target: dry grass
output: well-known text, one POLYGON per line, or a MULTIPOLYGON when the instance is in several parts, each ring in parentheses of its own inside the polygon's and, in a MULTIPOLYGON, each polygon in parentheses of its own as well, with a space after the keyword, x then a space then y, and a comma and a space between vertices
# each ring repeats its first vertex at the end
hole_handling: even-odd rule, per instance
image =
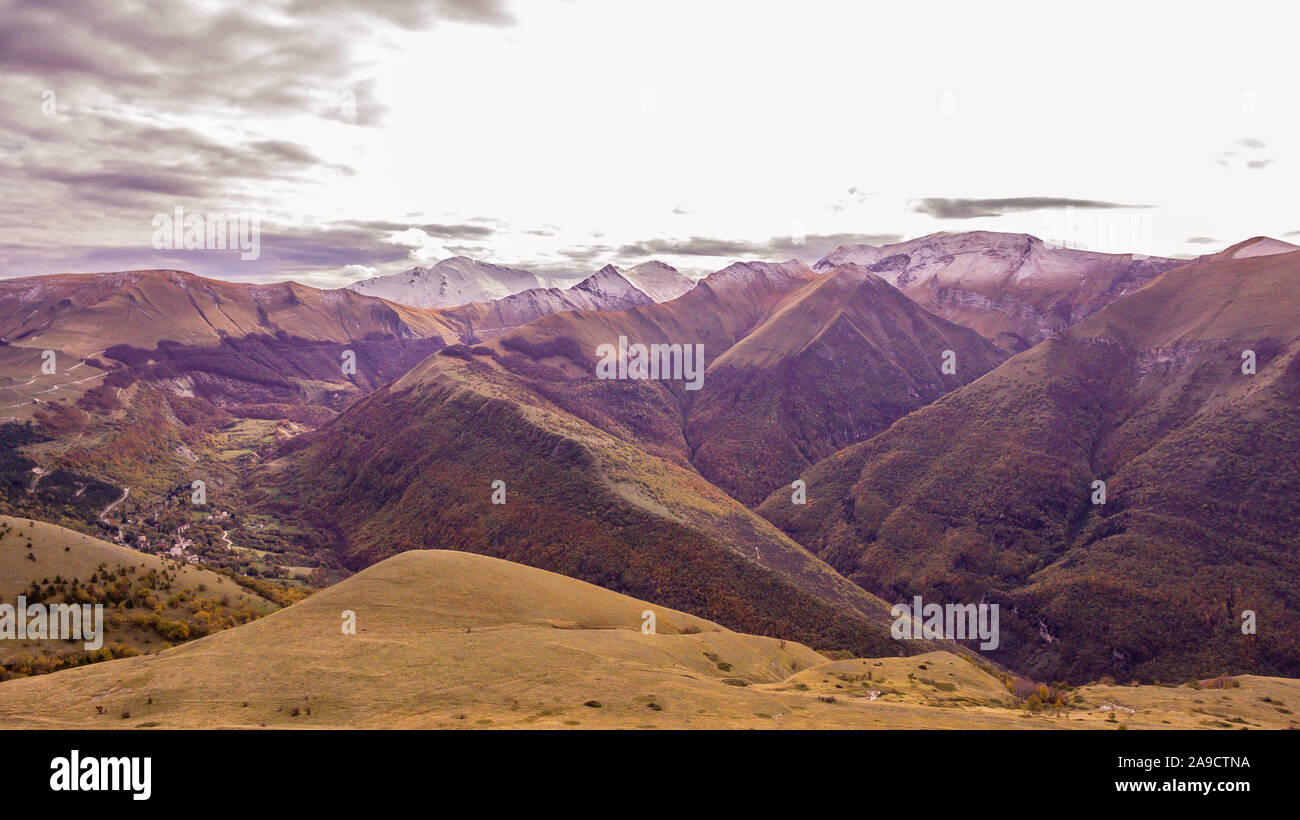
POLYGON ((800 644, 735 633, 703 620, 554 574, 487 557, 444 551, 415 551, 395 556, 298 604, 254 622, 160 653, 0 684, 0 725, 7 727, 128 727, 745 728, 1034 728, 1201 727, 1210 718, 1232 725, 1287 726, 1292 720, 1279 710, 1300 701, 1300 682, 1246 677, 1237 689, 1087 687, 1084 703, 1056 714, 1027 715, 996 679, 964 659, 941 651, 908 658, 832 661, 800 644), (1110 702, 1134 709, 1111 724, 1100 707, 1110 702), (642 611, 655 610, 659 634, 642 634, 642 611), (342 634, 343 611, 356 612, 357 635, 342 634), (892 692, 871 698, 873 688, 892 692))

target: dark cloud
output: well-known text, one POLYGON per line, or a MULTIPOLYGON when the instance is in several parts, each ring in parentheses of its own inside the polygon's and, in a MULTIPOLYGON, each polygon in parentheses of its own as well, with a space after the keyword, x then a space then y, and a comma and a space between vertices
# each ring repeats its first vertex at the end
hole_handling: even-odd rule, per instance
POLYGON ((795 242, 793 237, 776 237, 769 241, 768 247, 785 258, 792 256, 807 258, 821 258, 829 251, 844 245, 883 245, 899 242, 904 237, 895 233, 877 234, 838 233, 834 234, 815 234, 804 237, 802 242, 795 242))
POLYGON ((1274 161, 1271 159, 1264 159, 1262 160, 1251 160, 1246 162, 1246 166, 1250 169, 1256 170, 1265 168, 1274 161))
MULTIPOLYGON (((99 206, 97 225, 107 227, 115 221, 138 222, 154 212, 168 211, 177 204, 212 210, 261 210, 268 182, 282 187, 286 179, 297 185, 319 184, 321 176, 308 172, 319 171, 326 177, 355 174, 351 167, 327 162, 299 144, 284 140, 255 140, 239 143, 218 141, 192 129, 137 122, 106 112, 76 123, 53 120, 59 138, 43 134, 36 140, 20 140, 20 149, 0 154, 0 195, 20 195, 32 208, 46 200, 57 209, 44 215, 44 222, 54 227, 81 203, 99 206)), ((0 214, 0 230, 11 230, 15 213, 0 214)), ((39 127, 28 127, 27 132, 41 134, 39 127)))
POLYGON ((281 164, 292 166, 307 166, 321 162, 316 156, 302 146, 282 140, 264 140, 250 143, 249 147, 255 151, 276 160, 281 164))
POLYGON ((787 259, 792 257, 819 258, 836 247, 848 244, 887 244, 902 239, 898 234, 862 234, 840 233, 836 234, 813 234, 803 237, 801 242, 794 236, 779 236, 763 241, 732 240, 698 237, 681 240, 654 239, 621 246, 615 252, 620 258, 641 259, 659 256, 694 256, 757 259, 787 259))
POLYGON ((179 0, 175 2, 103 3, 76 0, 0 0, 0 67, 11 81, 28 81, 35 90, 50 89, 75 107, 79 98, 109 96, 121 103, 175 116, 200 112, 252 115, 312 113, 361 125, 379 125, 383 112, 375 102, 373 81, 355 46, 382 37, 384 27, 429 28, 443 20, 502 26, 514 21, 501 0, 369 0, 363 3, 325 0, 274 0, 244 7, 179 0))
POLYGON ((1267 147, 1266 143, 1256 138, 1244 138, 1239 140, 1237 144, 1248 148, 1257 149, 1261 149, 1267 147))
POLYGON ((410 247, 390 242, 393 230, 365 227, 352 223, 336 223, 317 228, 287 229, 264 223, 260 223, 259 257, 253 260, 241 260, 239 250, 156 250, 151 246, 152 230, 147 221, 140 228, 136 245, 107 248, 88 246, 66 246, 55 249, 12 243, 0 245, 0 270, 11 277, 61 272, 96 272, 116 270, 170 268, 185 270, 205 276, 235 280, 268 281, 295 279, 320 286, 341 286, 356 277, 344 278, 340 272, 349 265, 362 265, 390 274, 417 264, 409 258, 410 247))
POLYGON ((319 229, 275 230, 263 233, 261 242, 263 267, 278 271, 295 272, 318 270, 334 270, 356 264, 372 267, 399 262, 408 267, 415 263, 409 261, 409 248, 388 241, 389 232, 373 231, 342 226, 319 229))
POLYGON ((340 224, 372 231, 399 232, 411 229, 421 230, 432 237, 450 239, 486 238, 496 233, 496 229, 482 225, 459 224, 455 225, 411 222, 407 223, 379 220, 347 221, 340 224))
POLYGON ((361 67, 352 45, 385 25, 414 29, 430 28, 442 20, 506 26, 514 21, 501 0, 281 0, 246 7, 188 2, 99 3, 82 0, 3 0, 0 5, 5 25, 0 30, 0 67, 15 74, 30 74, 56 84, 80 76, 117 87, 125 97, 138 95, 151 104, 205 104, 219 100, 238 108, 279 104, 300 108, 300 103, 317 95, 322 86, 338 86, 361 67))
POLYGON ((461 22, 494 25, 509 25, 515 22, 513 15, 507 10, 505 0, 443 0, 437 5, 442 16, 450 20, 461 22))
POLYGON ((1218 242, 1218 240, 1210 237, 1200 236, 1194 236, 1196 237, 1191 237, 1185 240, 1186 243, 1193 244, 1213 244, 1218 242))
MULTIPOLYGON (((360 126, 380 126, 386 113, 377 102, 371 65, 358 46, 381 41, 395 28, 424 29, 444 21, 499 26, 514 22, 503 0, 373 0, 363 3, 323 0, 276 0, 255 4, 215 4, 190 0, 106 3, 83 0, 0 0, 0 198, 24 207, 0 209, 0 234, 6 241, 0 275, 162 264, 148 243, 150 218, 182 205, 188 212, 260 214, 265 231, 279 202, 356 173, 348 164, 323 158, 275 129, 289 118, 318 116, 360 126), (107 250, 79 246, 102 239, 107 250)), ((319 236, 265 235, 263 260, 230 269, 219 251, 184 256, 170 266, 192 265, 197 273, 240 276, 252 268, 258 277, 275 265, 297 271, 312 262, 374 265, 401 258, 406 249, 383 242, 388 234, 378 226, 352 225, 319 236), (352 252, 334 242, 353 229, 363 244, 352 252)), ((415 224, 436 238, 474 240, 491 235, 489 227, 415 224)))
POLYGON ((619 255, 631 257, 650 257, 658 255, 677 255, 725 257, 750 255, 758 245, 748 242, 706 238, 702 237, 692 237, 685 240, 654 239, 621 246, 617 251, 619 255))
POLYGON ((1083 209, 1111 209, 1152 207, 1147 205, 1133 205, 1102 201, 1049 197, 1013 197, 1007 198, 972 199, 960 198, 923 198, 912 207, 915 212, 927 214, 938 219, 967 219, 983 217, 999 217, 1008 213, 1068 207, 1083 209))
POLYGON ((178 177, 161 169, 150 169, 146 166, 134 170, 104 171, 89 173, 66 172, 55 169, 45 169, 42 175, 45 179, 63 183, 75 189, 84 191, 87 187, 102 189, 111 194, 119 194, 123 192, 136 192, 153 193, 175 196, 197 197, 204 193, 204 186, 199 182, 178 177))
POLYGON ((605 245, 595 245, 579 248, 572 248, 559 251, 560 256, 570 261, 589 265, 609 257, 615 250, 609 246, 605 245))
POLYGON ((395 25, 410 29, 424 29, 441 20, 488 25, 512 25, 515 21, 503 0, 428 0, 422 3, 409 0, 367 0, 363 4, 352 0, 295 0, 289 4, 289 12, 301 15, 324 15, 332 18, 345 15, 360 8, 395 25))

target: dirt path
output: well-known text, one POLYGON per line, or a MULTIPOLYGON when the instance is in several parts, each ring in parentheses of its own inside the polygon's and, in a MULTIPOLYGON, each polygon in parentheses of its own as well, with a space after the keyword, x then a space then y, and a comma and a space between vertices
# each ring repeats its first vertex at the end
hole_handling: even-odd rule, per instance
POLYGON ((127 499, 130 489, 131 488, 125 487, 122 496, 118 499, 110 504, 99 514, 99 518, 102 522, 107 523, 106 516, 114 509, 127 499))

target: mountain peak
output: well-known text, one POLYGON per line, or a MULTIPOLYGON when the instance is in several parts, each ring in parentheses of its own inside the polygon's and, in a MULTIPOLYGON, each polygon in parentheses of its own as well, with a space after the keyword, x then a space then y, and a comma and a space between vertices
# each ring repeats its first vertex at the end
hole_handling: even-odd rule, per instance
POLYGON ((441 260, 429 268, 418 266, 400 273, 366 279, 347 285, 346 289, 421 308, 440 308, 498 299, 544 285, 542 280, 532 272, 480 261, 464 256, 454 256, 441 260))
POLYGON ((779 263, 775 263, 759 261, 735 262, 705 277, 701 282, 713 285, 758 278, 771 280, 779 279, 807 278, 812 276, 815 272, 797 259, 779 263))
POLYGON ((637 264, 628 270, 637 272, 666 271, 677 273, 677 269, 665 263, 658 260, 651 260, 637 264))
POLYGON ((657 260, 650 260, 619 272, 639 290, 656 302, 672 301, 695 287, 696 281, 682 274, 671 266, 657 260))
POLYGON ((1239 259, 1287 253, 1300 250, 1300 246, 1281 240, 1266 236, 1260 235, 1242 241, 1227 248, 1216 256, 1224 258, 1239 259))
POLYGON ((651 304, 653 299, 639 290, 613 265, 606 265, 594 274, 573 287, 572 291, 586 292, 600 299, 602 303, 611 304, 612 310, 636 304, 651 304), (618 304, 619 308, 613 308, 612 304, 618 304), (622 303, 632 303, 627 305, 622 303))
POLYGON ((1178 264, 1178 260, 1122 254, 1111 254, 1055 247, 1029 234, 986 231, 941 232, 885 246, 853 245, 836 248, 814 266, 820 273, 858 264, 877 274, 928 309, 949 320, 966 325, 1009 350, 1022 350, 1064 329, 1178 264))

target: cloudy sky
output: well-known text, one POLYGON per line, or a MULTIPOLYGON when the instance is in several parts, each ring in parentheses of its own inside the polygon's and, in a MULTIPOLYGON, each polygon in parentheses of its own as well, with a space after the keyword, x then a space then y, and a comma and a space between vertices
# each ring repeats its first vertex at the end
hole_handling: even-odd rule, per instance
POLYGON ((1205 253, 1254 235, 1300 237, 1295 149, 1300 131, 1294 4, 1241 2, 1211 10, 1180 3, 1099 2, 1050 8, 1040 2, 922 3, 515 0, 275 0, 268 2, 0 0, 0 277, 169 266, 236 280, 295 280, 328 287, 458 254, 562 276, 657 258, 699 274, 738 258, 815 260, 837 244, 889 242, 943 230, 1013 230, 1096 250, 1182 255, 1205 253), (245 261, 237 251, 154 249, 155 215, 256 214, 261 254, 245 261))

